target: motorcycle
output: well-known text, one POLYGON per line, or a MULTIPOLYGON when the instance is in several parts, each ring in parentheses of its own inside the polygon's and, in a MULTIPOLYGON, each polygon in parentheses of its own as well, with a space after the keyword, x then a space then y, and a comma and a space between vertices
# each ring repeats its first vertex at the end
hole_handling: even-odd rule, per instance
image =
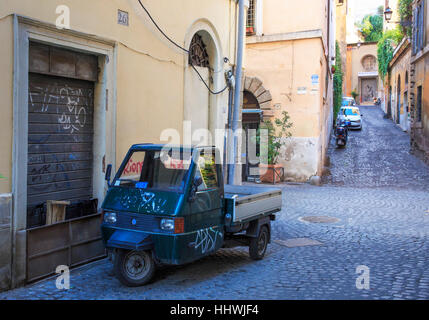
POLYGON ((345 147, 347 143, 348 137, 348 126, 352 123, 349 121, 342 121, 338 123, 335 129, 335 133, 336 143, 337 147, 345 147))
POLYGON ((376 98, 373 99, 374 105, 380 106, 378 105, 381 105, 381 100, 379 97, 378 99, 376 98))

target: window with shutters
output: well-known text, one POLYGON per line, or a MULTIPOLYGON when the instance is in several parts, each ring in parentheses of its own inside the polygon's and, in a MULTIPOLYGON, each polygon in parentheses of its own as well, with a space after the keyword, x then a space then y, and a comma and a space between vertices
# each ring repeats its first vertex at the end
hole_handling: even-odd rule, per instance
POLYGON ((417 112, 416 119, 417 117, 417 122, 421 122, 422 120, 422 86, 419 86, 417 89, 417 106, 416 110, 417 112))
POLYGON ((426 23, 425 10, 426 0, 422 0, 418 2, 414 10, 413 15, 413 54, 416 54, 422 50, 425 44, 425 31, 426 23))
POLYGON ((247 15, 246 31, 246 35, 253 35, 255 34, 256 22, 255 24, 256 18, 256 13, 255 0, 250 0, 249 3, 249 7, 247 15))

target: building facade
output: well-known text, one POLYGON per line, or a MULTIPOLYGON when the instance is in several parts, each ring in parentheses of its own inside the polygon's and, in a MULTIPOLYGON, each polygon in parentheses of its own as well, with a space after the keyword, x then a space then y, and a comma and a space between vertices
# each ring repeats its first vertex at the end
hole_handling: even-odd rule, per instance
POLYGON ((420 154, 424 157, 425 161, 429 163, 429 71, 429 6, 427 0, 419 0, 413 2, 413 31, 411 43, 410 89, 411 123, 411 147, 414 152, 420 154))
POLYGON ((358 95, 356 103, 361 104, 373 104, 373 97, 382 98, 384 94, 383 84, 378 74, 377 49, 377 43, 371 42, 360 42, 356 43, 347 44, 347 59, 345 77, 346 87, 345 96, 352 96, 352 91, 356 92, 358 95))
MULTIPOLYGON (((250 0, 247 28, 243 109, 259 109, 263 115, 261 119, 274 119, 282 117, 282 111, 287 111, 293 123, 292 138, 288 139, 278 162, 284 166, 286 179, 294 181, 306 181, 314 175, 321 175, 332 126, 332 99, 333 85, 331 68, 334 63, 335 47, 335 1, 310 0, 306 6, 296 1, 266 0, 250 0)), ((257 117, 252 119, 247 113, 243 113, 243 127, 258 128, 260 121, 257 117)))
POLYGON ((387 102, 384 111, 385 113, 390 115, 393 121, 400 126, 403 131, 410 132, 411 120, 411 113, 409 105, 409 99, 410 81, 409 83, 410 73, 411 45, 408 38, 404 38, 395 50, 393 58, 389 65, 388 82, 389 84, 387 92, 387 102))
MULTIPOLYGON (((336 31, 335 36, 338 43, 340 49, 343 76, 346 73, 347 61, 347 23, 349 0, 336 0, 336 31)), ((343 77, 343 92, 344 94, 347 85, 344 76, 343 77)))
MULTIPOLYGON (((137 1, 121 0, 117 1, 27 0, 13 1, 5 0, 0 7, 0 70, 2 77, 0 81, 1 111, 3 123, 0 129, 0 290, 14 287, 55 271, 54 264, 67 258, 75 264, 88 260, 93 256, 83 256, 93 249, 101 250, 100 241, 72 238, 84 234, 75 232, 68 240, 61 236, 74 228, 57 231, 57 240, 43 228, 42 213, 47 200, 66 200, 82 209, 88 204, 92 205, 92 212, 97 212, 106 190, 104 175, 107 164, 111 163, 116 170, 130 146, 136 143, 202 143, 215 144, 224 151, 224 139, 210 140, 216 129, 225 129, 228 110, 228 90, 221 91, 226 87, 225 73, 231 70, 235 64, 237 36, 237 2, 232 0, 207 0, 202 6, 199 0, 169 1, 168 6, 156 0, 145 0, 141 2, 174 43, 162 35, 137 1), (62 248, 49 246, 70 240, 62 248), (201 78, 213 92, 223 91, 219 94, 210 94, 201 78), (75 246, 88 246, 88 250, 79 250, 75 246), (185 137, 189 130, 191 137, 185 137)), ((86 222, 82 222, 81 228, 93 228, 86 222)))

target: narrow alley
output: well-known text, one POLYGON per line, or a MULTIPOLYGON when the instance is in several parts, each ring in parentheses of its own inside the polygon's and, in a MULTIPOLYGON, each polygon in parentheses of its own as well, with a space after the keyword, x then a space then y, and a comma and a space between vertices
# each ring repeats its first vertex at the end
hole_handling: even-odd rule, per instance
POLYGON ((383 118, 382 113, 377 107, 369 106, 360 108, 364 115, 363 130, 350 132, 350 142, 345 149, 331 148, 332 175, 322 187, 312 186, 308 184, 283 184, 284 209, 273 223, 273 240, 263 261, 251 261, 245 249, 225 249, 194 263, 178 267, 163 267, 158 271, 154 281, 146 286, 135 288, 123 287, 113 275, 112 264, 105 259, 72 271, 70 290, 57 290, 55 284, 55 277, 21 288, 0 294, 0 299, 429 299, 429 168, 408 152, 407 136, 389 120, 383 118), (359 275, 357 271, 360 266, 368 267, 370 280, 368 289, 359 289, 356 283, 359 275))

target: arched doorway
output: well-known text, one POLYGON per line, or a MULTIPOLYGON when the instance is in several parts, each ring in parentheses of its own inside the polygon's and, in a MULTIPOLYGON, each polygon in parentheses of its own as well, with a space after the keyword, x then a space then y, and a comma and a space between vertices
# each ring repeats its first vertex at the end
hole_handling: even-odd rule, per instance
MULTIPOLYGON (((189 111, 185 119, 190 121, 193 139, 200 139, 201 144, 208 144, 209 137, 207 136, 209 128, 210 118, 210 96, 209 92, 202 81, 209 85, 211 76, 210 56, 208 52, 207 44, 211 42, 207 35, 202 32, 196 32, 193 36, 189 46, 188 65, 187 71, 189 82, 188 92, 185 97, 186 101, 186 106, 189 111), (198 137, 193 136, 197 132, 198 137)), ((197 141, 192 141, 192 144, 197 143, 197 141)))
POLYGON ((242 161, 244 165, 242 167, 242 177, 243 181, 254 181, 259 179, 259 157, 255 157, 259 152, 259 145, 251 142, 257 140, 253 138, 261 122, 265 120, 269 120, 274 117, 274 112, 272 104, 272 97, 270 91, 265 88, 262 81, 258 77, 245 76, 244 79, 243 98, 242 115, 242 121, 243 135, 246 134, 243 138, 242 151, 242 161))
MULTIPOLYGON (((219 95, 214 95, 209 92, 206 85, 213 91, 218 91, 224 87, 225 83, 223 72, 223 66, 222 51, 217 33, 211 24, 206 21, 197 21, 190 28, 185 39, 185 46, 190 51, 185 60, 184 87, 184 120, 191 122, 186 125, 186 129, 191 132, 184 132, 184 138, 190 133, 192 137, 192 141, 184 141, 184 143, 190 143, 194 145, 213 145, 216 143, 215 138, 215 128, 222 128, 222 123, 221 102, 228 98, 227 92, 219 95)), ((223 152, 223 145, 216 146, 223 152)))
POLYGON ((406 71, 405 76, 405 82, 403 100, 404 121, 404 130, 407 130, 405 131, 410 132, 411 115, 410 114, 408 99, 408 86, 409 80, 408 71, 406 71))
POLYGON ((399 124, 400 124, 401 110, 401 80, 400 75, 398 75, 397 90, 397 106, 396 119, 396 123, 399 124))
POLYGON ((242 167, 242 177, 243 181, 254 181, 259 178, 259 160, 257 156, 260 150, 259 145, 256 140, 256 134, 262 119, 262 111, 256 97, 250 91, 244 91, 243 94, 242 123, 244 137, 243 138, 243 144, 242 149, 245 156, 245 161, 242 167))

